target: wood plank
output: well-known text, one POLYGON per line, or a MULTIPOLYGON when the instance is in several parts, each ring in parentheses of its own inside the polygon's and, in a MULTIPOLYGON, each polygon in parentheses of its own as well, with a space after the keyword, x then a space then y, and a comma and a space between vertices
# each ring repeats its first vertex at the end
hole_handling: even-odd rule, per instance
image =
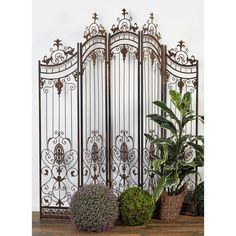
POLYGON ((130 236, 177 236, 200 236, 204 235, 204 217, 197 217, 181 215, 176 221, 164 221, 156 219, 152 219, 148 224, 140 226, 124 226, 119 224, 119 223, 114 226, 111 231, 107 232, 97 233, 89 233, 81 232, 74 228, 70 220, 58 219, 39 219, 39 212, 32 212, 32 236, 66 236, 68 235, 73 236, 77 235, 82 236, 93 235, 100 236, 104 235, 111 236, 121 236, 125 235, 130 236))

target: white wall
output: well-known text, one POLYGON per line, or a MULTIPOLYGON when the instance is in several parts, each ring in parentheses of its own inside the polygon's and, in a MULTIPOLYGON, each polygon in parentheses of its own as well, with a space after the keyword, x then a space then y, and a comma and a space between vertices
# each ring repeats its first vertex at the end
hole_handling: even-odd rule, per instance
POLYGON ((111 28, 112 24, 115 24, 118 16, 121 16, 121 9, 125 8, 141 28, 148 18, 150 12, 153 12, 155 19, 159 25, 159 27, 162 38, 161 43, 166 44, 169 49, 176 46, 177 41, 181 39, 185 41, 190 53, 194 55, 199 61, 200 69, 200 114, 203 114, 203 67, 204 63, 203 54, 203 0, 149 0, 145 1, 129 0, 116 0, 118 1, 106 0, 33 0, 33 44, 32 93, 33 105, 32 109, 33 113, 32 158, 33 158, 32 165, 32 200, 33 210, 39 210, 39 177, 38 166, 39 162, 38 153, 38 89, 37 87, 38 73, 37 61, 42 59, 44 55, 47 55, 51 46, 53 41, 57 38, 62 39, 65 45, 76 47, 77 42, 83 41, 83 34, 86 26, 92 22, 91 17, 92 13, 97 12, 99 18, 99 22, 104 26, 107 31, 111 28))

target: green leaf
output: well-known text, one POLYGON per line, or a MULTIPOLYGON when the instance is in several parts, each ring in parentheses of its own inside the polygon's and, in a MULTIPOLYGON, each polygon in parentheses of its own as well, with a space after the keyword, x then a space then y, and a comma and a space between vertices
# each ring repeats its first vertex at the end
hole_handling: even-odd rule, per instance
POLYGON ((168 144, 169 145, 173 145, 173 143, 170 139, 166 138, 167 139, 163 138, 156 138, 158 139, 153 139, 155 140, 151 141, 152 144, 161 145, 168 144))
POLYGON ((189 108, 192 101, 191 97, 191 93, 190 92, 186 92, 183 96, 182 101, 184 103, 186 108, 189 108))
POLYGON ((170 121, 163 117, 157 114, 151 114, 146 116, 148 117, 152 120, 160 125, 160 126, 169 130, 175 135, 177 134, 177 131, 174 124, 170 121))
POLYGON ((170 187, 174 185, 178 182, 178 173, 176 172, 174 172, 171 176, 167 177, 166 184, 165 182, 165 187, 170 187))
POLYGON ((174 135, 177 136, 177 132, 176 128, 168 123, 164 123, 160 125, 160 127, 168 130, 174 135))
POLYGON ((193 147, 196 151, 197 152, 203 157, 204 155, 204 147, 205 146, 201 145, 191 142, 186 143, 193 147))
POLYGON ((196 119, 196 115, 190 115, 183 117, 182 122, 182 127, 184 127, 187 123, 196 119))
POLYGON ((178 94, 178 92, 174 90, 170 90, 169 95, 170 93, 171 100, 172 102, 176 107, 180 105, 179 104, 181 103, 181 96, 179 92, 178 94))
POLYGON ((162 176, 159 181, 155 189, 154 190, 153 197, 154 203, 158 201, 156 200, 158 200, 160 196, 163 191, 164 187, 165 186, 167 177, 166 176, 162 176))
POLYGON ((196 157, 193 159, 193 163, 194 162, 196 167, 203 167, 204 165, 204 159, 200 157, 196 157))
POLYGON ((179 120, 171 109, 167 107, 167 106, 164 102, 160 101, 156 101, 152 103, 156 105, 159 107, 165 112, 169 114, 171 118, 177 120, 175 121, 180 122, 179 120))
POLYGON ((151 141, 155 140, 156 139, 152 136, 148 134, 144 134, 147 139, 151 141))
POLYGON ((154 159, 152 163, 153 165, 153 170, 159 170, 160 166, 165 163, 165 159, 155 159, 155 161, 154 159))

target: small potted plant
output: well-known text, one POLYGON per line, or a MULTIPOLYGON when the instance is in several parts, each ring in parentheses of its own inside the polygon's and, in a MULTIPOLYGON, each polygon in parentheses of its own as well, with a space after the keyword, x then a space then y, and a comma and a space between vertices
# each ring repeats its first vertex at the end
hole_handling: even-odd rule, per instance
POLYGON ((152 102, 163 111, 163 116, 156 114, 151 114, 146 117, 148 117, 162 128, 168 131, 166 137, 159 138, 145 133, 146 138, 153 144, 156 145, 158 151, 153 162, 153 167, 152 171, 160 177, 159 181, 154 191, 153 198, 156 203, 158 200, 159 212, 159 218, 162 219, 172 220, 177 218, 181 209, 187 188, 187 184, 185 180, 187 175, 196 172, 196 167, 203 166, 204 164, 204 137, 194 135, 184 132, 187 124, 192 121, 198 119, 203 122, 204 118, 203 116, 194 115, 192 110, 190 109, 192 101, 190 92, 186 92, 183 96, 175 90, 171 90, 170 93, 171 101, 178 112, 176 115, 163 101, 158 101, 152 102), (195 153, 194 157, 191 161, 186 158, 187 152, 190 150, 195 153))

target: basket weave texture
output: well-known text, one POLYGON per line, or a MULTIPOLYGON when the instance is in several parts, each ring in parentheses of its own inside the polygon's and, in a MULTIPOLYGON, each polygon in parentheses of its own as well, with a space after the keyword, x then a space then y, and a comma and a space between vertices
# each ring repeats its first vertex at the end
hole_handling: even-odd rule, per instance
POLYGON ((167 192, 163 192, 160 197, 159 203, 158 205, 159 211, 158 215, 161 220, 174 220, 178 217, 184 200, 187 191, 186 187, 182 188, 178 195, 168 195, 168 193, 167 192))

